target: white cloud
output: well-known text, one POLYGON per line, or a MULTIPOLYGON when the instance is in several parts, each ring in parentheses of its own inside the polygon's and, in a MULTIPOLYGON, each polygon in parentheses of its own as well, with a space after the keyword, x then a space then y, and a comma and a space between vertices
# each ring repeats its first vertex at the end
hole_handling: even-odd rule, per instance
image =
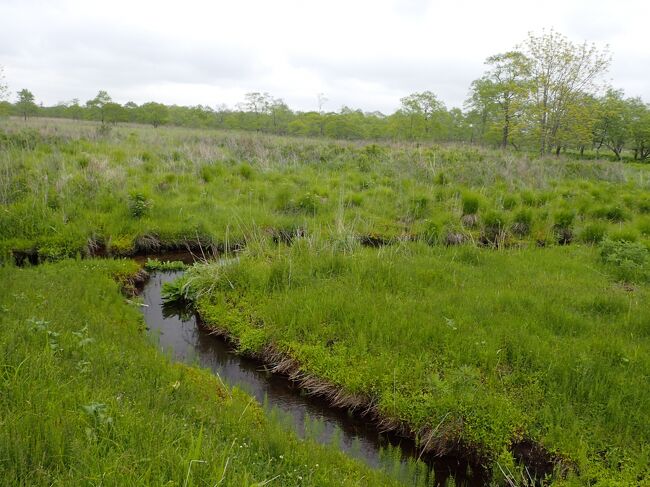
POLYGON ((13 91, 26 87, 46 104, 74 98, 89 99, 100 89, 105 89, 118 101, 158 101, 185 104, 236 104, 247 91, 268 91, 298 109, 315 109, 317 92, 325 92, 329 100, 326 108, 337 109, 343 105, 390 112, 398 106, 399 98, 415 91, 431 89, 449 106, 462 106, 471 82, 482 74, 485 57, 510 49, 526 38, 527 32, 553 28, 576 41, 590 40, 602 47, 609 43, 614 59, 609 75, 614 85, 650 101, 650 57, 644 23, 650 13, 650 3, 643 0, 598 1, 578 0, 549 0, 544 3, 509 0, 487 1, 393 0, 333 0, 326 2, 283 0, 189 1, 184 2, 117 0, 110 3, 78 0, 5 0, 0 3, 0 65, 5 65, 7 81, 13 91))

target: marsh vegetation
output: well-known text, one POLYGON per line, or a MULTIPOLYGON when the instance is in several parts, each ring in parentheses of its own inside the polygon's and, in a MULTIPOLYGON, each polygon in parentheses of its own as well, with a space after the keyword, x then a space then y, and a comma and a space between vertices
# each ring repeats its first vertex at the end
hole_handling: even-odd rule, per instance
MULTIPOLYGON (((367 421, 415 440, 428 453, 463 456, 490 473, 493 484, 618 485, 642 484, 648 480, 649 360, 650 180, 646 164, 529 155, 474 146, 415 142, 340 141, 188 128, 120 125, 104 133, 93 123, 32 119, 3 121, 0 139, 0 226, 3 395, 0 452, 4 482, 12 484, 111 482, 260 485, 273 479, 283 485, 329 485, 334 478, 343 485, 394 485, 399 481, 349 459, 332 448, 297 439, 264 413, 252 398, 195 368, 171 363, 146 341, 139 312, 117 290, 132 285, 138 266, 120 257, 143 257, 170 250, 189 250, 204 263, 190 266, 183 279, 168 288, 168 298, 189 300, 209 327, 233 340, 240 354, 254 356, 338 405, 366 411, 367 421), (210 256, 233 256, 228 265, 209 263, 210 256)), ((150 260, 146 265, 151 271, 179 270, 180 264, 150 260)))

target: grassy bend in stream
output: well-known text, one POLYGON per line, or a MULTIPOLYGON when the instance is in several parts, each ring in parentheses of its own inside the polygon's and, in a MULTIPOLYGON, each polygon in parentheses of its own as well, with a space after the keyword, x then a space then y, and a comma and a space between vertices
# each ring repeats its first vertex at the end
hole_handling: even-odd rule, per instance
POLYGON ((650 312, 648 287, 639 283, 634 289, 616 282, 594 249, 580 247, 518 250, 498 252, 467 247, 440 249, 414 244, 342 254, 314 246, 305 240, 286 248, 253 249, 228 265, 197 266, 167 292, 181 292, 193 299, 206 324, 237 337, 241 352, 268 356, 277 361, 294 361, 294 371, 329 384, 374 406, 389 426, 406 425, 420 436, 422 445, 437 452, 458 451, 479 456, 498 473, 501 467, 517 473, 514 458, 523 457, 531 471, 554 468, 549 459, 568 474, 565 483, 581 485, 588 478, 621 479, 621 486, 648 480, 650 399, 647 382, 650 371, 650 312))
POLYGON ((332 485, 333 478, 339 486, 398 485, 391 480, 330 448, 294 438, 284 427, 267 418, 255 400, 236 389, 230 389, 208 372, 168 361, 146 340, 138 307, 125 303, 114 277, 124 280, 138 268, 128 261, 67 261, 28 269, 0 268, 0 367, 0 485, 208 485, 253 486, 273 479, 272 485, 332 485))

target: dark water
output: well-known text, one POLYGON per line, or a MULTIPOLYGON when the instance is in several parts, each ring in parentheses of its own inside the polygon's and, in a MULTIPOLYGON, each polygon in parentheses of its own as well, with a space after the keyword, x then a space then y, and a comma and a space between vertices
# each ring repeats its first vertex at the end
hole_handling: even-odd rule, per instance
POLYGON ((142 291, 144 318, 151 335, 156 336, 160 347, 176 360, 209 368, 227 384, 241 388, 254 397, 270 411, 277 415, 301 437, 308 436, 322 443, 336 443, 348 455, 360 459, 373 467, 385 469, 408 484, 431 477, 430 472, 435 473, 435 485, 444 485, 448 478, 454 477, 457 485, 478 486, 485 485, 485 478, 478 471, 471 475, 466 462, 461 459, 420 457, 425 464, 416 469, 414 459, 420 458, 413 441, 380 434, 373 425, 359 416, 350 414, 344 409, 330 407, 325 400, 305 394, 285 377, 266 372, 263 365, 259 362, 236 355, 224 340, 209 334, 198 325, 194 316, 183 316, 163 307, 161 296, 162 284, 180 277, 183 272, 159 272, 152 275, 142 291))

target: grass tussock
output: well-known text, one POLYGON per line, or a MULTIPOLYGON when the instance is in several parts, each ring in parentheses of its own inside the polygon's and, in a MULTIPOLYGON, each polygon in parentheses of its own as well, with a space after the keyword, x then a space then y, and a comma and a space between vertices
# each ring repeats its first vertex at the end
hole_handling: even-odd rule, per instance
POLYGON ((619 232, 648 244, 646 208, 649 180, 645 166, 610 162, 521 157, 498 151, 457 146, 413 146, 409 144, 372 144, 174 128, 114 127, 109 134, 98 135, 92 124, 37 119, 23 124, 13 120, 0 122, 0 201, 6 210, 0 213, 0 257, 5 260, 25 252, 34 253, 40 261, 87 255, 131 255, 189 247, 216 250, 239 247, 263 234, 286 235, 299 228, 302 233, 367 242, 371 245, 418 239, 432 245, 456 245, 467 242, 499 248, 524 244, 565 245, 580 241, 590 244, 619 232))

